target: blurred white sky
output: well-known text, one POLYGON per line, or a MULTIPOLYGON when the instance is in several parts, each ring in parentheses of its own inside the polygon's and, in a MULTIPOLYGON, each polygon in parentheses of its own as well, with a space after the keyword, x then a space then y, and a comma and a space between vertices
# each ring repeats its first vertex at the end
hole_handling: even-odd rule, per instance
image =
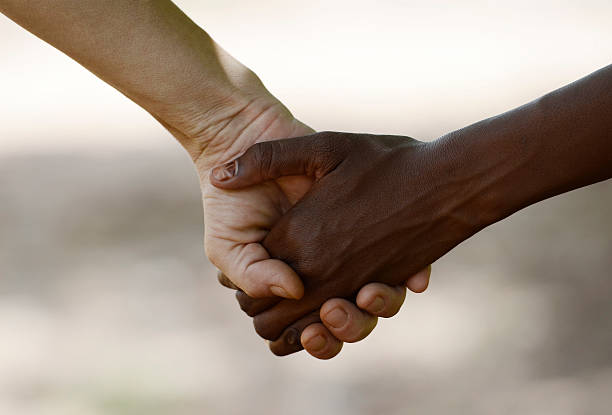
MULTIPOLYGON (((176 3, 226 49, 258 74, 269 88, 302 120, 316 129, 397 133, 427 139, 513 107, 609 64, 612 60, 612 2, 608 1, 389 1, 269 1, 183 0, 176 3)), ((0 153, 112 149, 172 146, 171 138, 150 116, 65 56, 0 15, 0 92, 0 153)))

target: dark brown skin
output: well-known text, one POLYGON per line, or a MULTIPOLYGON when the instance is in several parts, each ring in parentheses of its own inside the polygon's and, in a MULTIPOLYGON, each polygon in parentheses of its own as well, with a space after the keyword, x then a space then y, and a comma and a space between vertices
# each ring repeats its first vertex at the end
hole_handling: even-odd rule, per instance
POLYGON ((303 278, 306 293, 301 300, 261 301, 240 297, 241 305, 253 317, 256 330, 262 337, 275 341, 271 348, 279 355, 297 350, 295 339, 308 322, 316 321, 316 312, 324 301, 334 297, 352 299, 363 285, 374 281, 396 286, 482 229, 525 207, 547 198, 612 177, 612 69, 610 65, 584 78, 521 107, 446 135, 429 144, 406 137, 324 132, 305 137, 256 144, 228 166, 236 174, 224 180, 210 179, 215 186, 225 189, 238 189, 284 176, 307 175, 317 180, 312 189, 276 223, 263 242, 270 255, 288 263, 303 278))

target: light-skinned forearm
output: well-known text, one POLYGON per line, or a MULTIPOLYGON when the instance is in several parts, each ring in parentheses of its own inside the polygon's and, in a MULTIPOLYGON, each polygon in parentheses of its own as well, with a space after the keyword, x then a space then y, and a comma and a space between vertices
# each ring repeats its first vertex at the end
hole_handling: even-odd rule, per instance
POLYGON ((208 137, 213 137, 224 122, 247 108, 253 100, 266 94, 264 87, 254 74, 226 53, 200 28, 170 1, 164 0, 28 0, 3 0, 0 4, 0 11, 26 29, 65 53, 121 92, 153 115, 177 136, 194 159, 206 148, 208 137))

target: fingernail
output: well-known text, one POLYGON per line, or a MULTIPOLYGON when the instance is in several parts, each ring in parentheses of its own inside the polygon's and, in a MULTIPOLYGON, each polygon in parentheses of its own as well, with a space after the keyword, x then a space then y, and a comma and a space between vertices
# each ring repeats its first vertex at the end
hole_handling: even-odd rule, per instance
POLYGON ((212 170, 212 174, 215 179, 219 181, 224 181, 229 179, 237 175, 238 169, 238 161, 237 159, 220 166, 214 167, 212 170))
POLYGON ((290 345, 293 345, 297 343, 298 339, 298 333, 296 329, 289 329, 286 334, 285 337, 285 342, 290 345))
POLYGON ((287 291, 283 288, 279 286, 272 285, 269 289, 274 295, 285 298, 293 298, 293 297, 289 295, 287 291))
POLYGON ((335 328, 340 328, 345 325, 348 318, 348 314, 341 308, 337 307, 328 312, 324 317, 324 320, 330 325, 335 328))
POLYGON ((323 350, 327 344, 327 341, 325 337, 319 334, 314 336, 303 341, 303 346, 309 350, 315 352, 317 352, 323 350))
POLYGON ((370 303, 370 304, 367 308, 368 311, 375 314, 384 311, 385 306, 385 302, 382 297, 378 296, 370 303))

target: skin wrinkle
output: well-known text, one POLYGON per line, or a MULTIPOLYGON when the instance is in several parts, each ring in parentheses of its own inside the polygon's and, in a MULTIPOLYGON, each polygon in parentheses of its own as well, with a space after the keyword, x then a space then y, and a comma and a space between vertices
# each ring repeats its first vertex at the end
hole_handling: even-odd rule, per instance
MULTIPOLYGON (((279 194, 278 199, 271 207, 251 203, 243 205, 244 210, 249 212, 249 229, 259 234, 262 231, 267 231, 272 223, 276 222, 287 210, 289 204, 287 200, 283 197, 277 184, 273 183, 267 183, 266 187, 274 187, 274 197, 279 194)), ((223 234, 233 234, 233 231, 244 231, 243 225, 239 222, 227 221, 227 224, 223 222, 219 224, 213 223, 209 224, 209 229, 214 230, 219 229, 224 232, 215 232, 215 235, 223 239, 223 234)), ((224 200, 219 200, 218 196, 212 195, 207 195, 203 198, 210 205, 214 206, 218 203, 220 209, 223 205, 224 200)), ((252 238, 248 237, 248 240, 253 239, 253 242, 261 241, 263 237, 252 238)), ((234 236, 229 238, 236 238, 234 236)))
MULTIPOLYGON (((255 97, 238 108, 223 117, 214 123, 209 123, 199 131, 194 131, 192 137, 204 136, 207 137, 207 145, 202 147, 201 151, 199 153, 194 159, 195 164, 198 165, 202 164, 202 160, 206 158, 210 153, 217 154, 219 151, 219 147, 224 147, 227 145, 221 140, 216 140, 226 132, 228 126, 236 122, 236 118, 243 113, 255 102, 255 97), (222 144, 217 144, 218 141, 222 144)), ((247 128, 249 127, 250 123, 246 123, 246 125, 240 129, 240 134, 247 128)))
MULTIPOLYGON (((256 114, 247 125, 243 128, 237 131, 237 140, 240 140, 244 136, 247 131, 248 127, 253 125, 257 123, 260 119, 272 109, 276 107, 276 104, 271 104, 263 107, 264 108, 259 108, 259 110, 256 114)), ((274 117, 271 122, 270 122, 259 131, 257 135, 251 138, 256 142, 261 135, 265 134, 268 129, 274 122, 274 117)), ((251 108, 248 104, 245 110, 251 108)), ((250 105, 252 105, 254 101, 252 101, 250 105)))
POLYGON ((266 103, 259 99, 253 99, 239 111, 231 116, 234 118, 222 130, 231 130, 232 134, 238 136, 228 148, 223 132, 219 132, 215 134, 215 138, 210 140, 207 150, 203 152, 199 157, 207 162, 205 164, 196 162, 197 165, 201 166, 203 171, 207 171, 213 166, 210 162, 213 158, 209 157, 209 154, 215 154, 215 164, 219 165, 232 159, 243 153, 246 149, 245 142, 253 144, 265 136, 282 123, 281 119, 288 117, 288 111, 277 101, 266 103), (241 127, 231 123, 238 121, 245 124, 241 127), (267 117, 269 118, 264 125, 258 124, 267 117), (254 106, 258 107, 255 112, 251 112, 254 106))

